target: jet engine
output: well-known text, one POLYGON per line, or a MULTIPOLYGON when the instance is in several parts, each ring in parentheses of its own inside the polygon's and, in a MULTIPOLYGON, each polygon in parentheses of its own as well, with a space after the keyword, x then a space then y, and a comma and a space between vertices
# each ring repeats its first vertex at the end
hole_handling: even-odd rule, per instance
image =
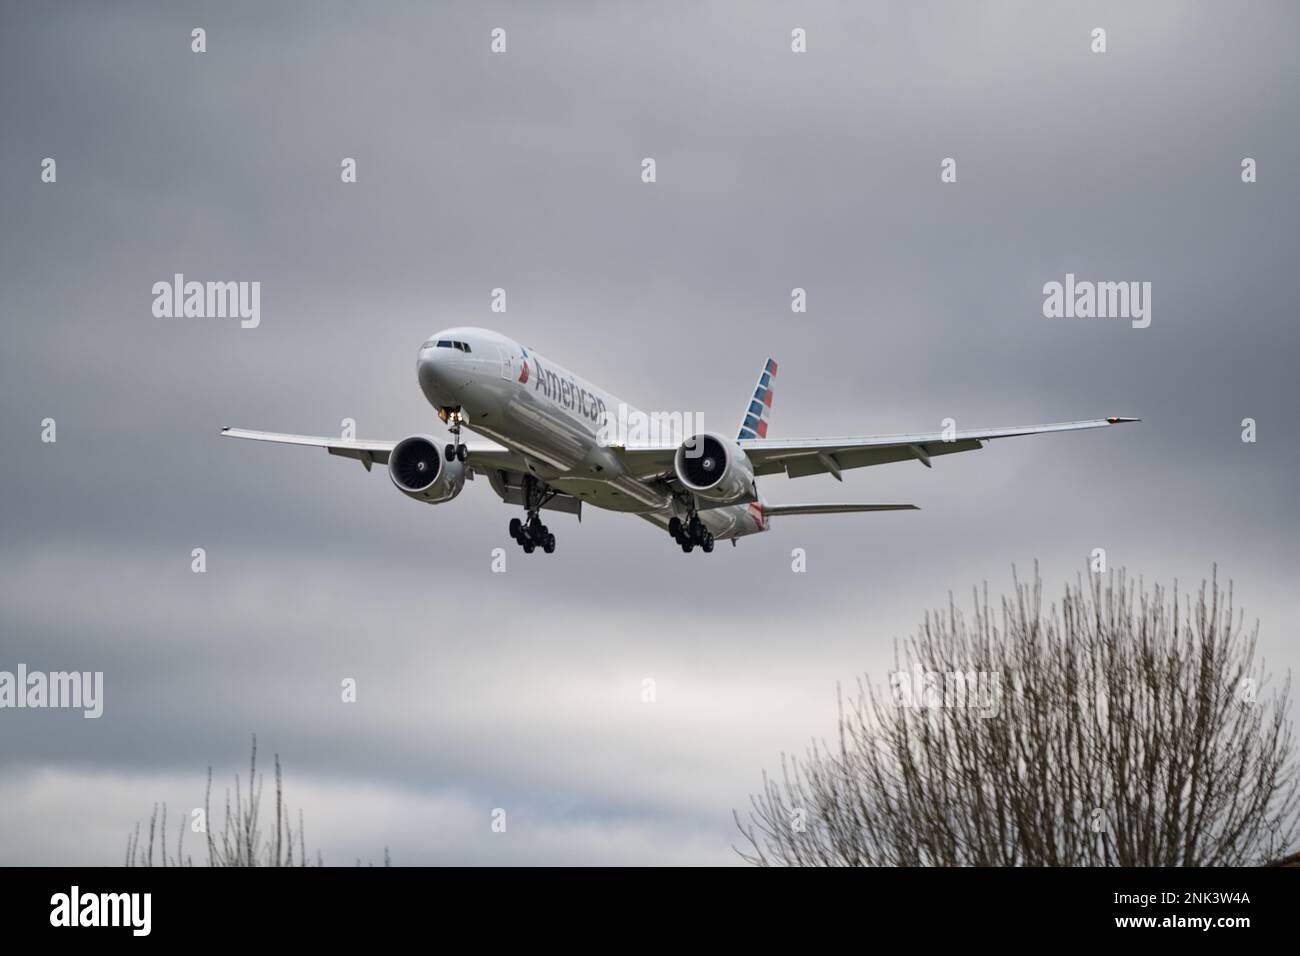
POLYGON ((462 491, 465 478, 465 465, 459 460, 446 461, 444 445, 428 435, 415 435, 398 442, 389 454, 388 467, 390 477, 395 486, 407 496, 429 503, 439 503, 451 500, 462 491))
POLYGON ((677 450, 674 461, 675 472, 680 482, 698 497, 716 505, 720 505, 755 500, 753 466, 744 451, 735 443, 715 433, 704 433, 687 438, 677 450))

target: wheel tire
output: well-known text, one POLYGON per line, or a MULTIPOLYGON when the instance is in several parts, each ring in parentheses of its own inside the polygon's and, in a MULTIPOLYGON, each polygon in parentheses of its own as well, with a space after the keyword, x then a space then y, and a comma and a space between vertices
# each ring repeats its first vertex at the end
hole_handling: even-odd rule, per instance
POLYGON ((702 545, 702 550, 706 553, 711 553, 714 549, 714 540, 711 534, 706 537, 706 538, 702 545))
POLYGON ((524 552, 530 554, 534 552, 536 546, 531 540, 525 540, 522 544, 524 552))
POLYGON ((457 445, 455 456, 462 464, 467 460, 468 453, 467 446, 463 444, 457 445))
POLYGON ((445 447, 444 454, 446 461, 450 462, 453 461, 456 456, 456 446, 452 444, 447 444, 445 447))
POLYGON ((675 516, 670 519, 668 526, 669 535, 680 541, 683 534, 683 529, 681 519, 675 516))
POLYGON ((556 545, 556 540, 554 534, 548 533, 544 542, 543 547, 544 552, 548 554, 554 553, 556 545))
POLYGON ((522 521, 516 517, 511 519, 509 523, 509 532, 511 537, 517 541, 521 539, 523 528, 522 521))
POLYGON ((690 553, 693 549, 694 545, 690 541, 686 541, 681 544, 681 548, 684 553, 690 553))

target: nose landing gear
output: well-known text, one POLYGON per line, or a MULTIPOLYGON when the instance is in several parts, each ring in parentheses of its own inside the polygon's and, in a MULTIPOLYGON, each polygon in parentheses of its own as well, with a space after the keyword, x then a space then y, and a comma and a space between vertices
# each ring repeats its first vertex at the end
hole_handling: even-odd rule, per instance
POLYGON ((454 442, 446 445, 444 452, 445 457, 448 462, 458 460, 463 463, 467 460, 467 447, 460 442, 461 426, 465 416, 459 407, 451 408, 444 407, 439 409, 439 416, 442 421, 447 424, 452 435, 454 442))

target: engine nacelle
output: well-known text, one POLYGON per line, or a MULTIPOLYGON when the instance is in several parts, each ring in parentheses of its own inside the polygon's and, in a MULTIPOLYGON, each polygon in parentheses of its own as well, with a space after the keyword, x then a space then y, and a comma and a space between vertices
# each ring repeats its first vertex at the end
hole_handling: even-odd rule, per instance
POLYGON ((714 433, 703 433, 687 439, 677 450, 674 461, 674 468, 679 481, 696 496, 717 504, 726 504, 755 500, 753 465, 744 452, 736 443, 714 433))
POLYGON ((410 497, 429 503, 439 503, 451 500, 462 491, 465 478, 465 465, 458 460, 446 461, 444 444, 427 435, 415 435, 398 442, 389 454, 388 469, 391 480, 398 489, 410 497))

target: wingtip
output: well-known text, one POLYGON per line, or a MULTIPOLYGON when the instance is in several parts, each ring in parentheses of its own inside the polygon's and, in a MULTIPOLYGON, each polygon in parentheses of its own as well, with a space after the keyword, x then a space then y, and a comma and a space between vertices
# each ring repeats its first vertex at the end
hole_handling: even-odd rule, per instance
POLYGON ((1140 418, 1131 417, 1111 416, 1106 419, 1109 424, 1114 424, 1136 422, 1141 422, 1140 418))

